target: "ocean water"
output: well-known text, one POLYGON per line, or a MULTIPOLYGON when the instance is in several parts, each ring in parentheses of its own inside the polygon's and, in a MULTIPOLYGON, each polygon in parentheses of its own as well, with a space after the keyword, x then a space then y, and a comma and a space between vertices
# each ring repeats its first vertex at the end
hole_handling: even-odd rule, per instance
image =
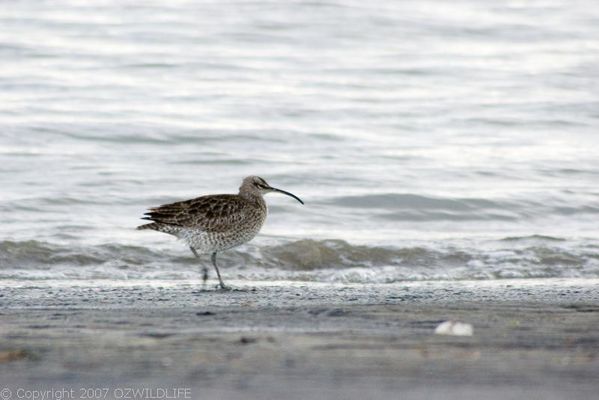
POLYGON ((316 1, 25 1, 0 3, 0 280, 163 279, 200 280, 198 264, 183 244, 164 234, 134 231, 147 207, 212 193, 235 193, 243 176, 260 175, 273 185, 302 197, 305 207, 285 196, 269 195, 270 215, 260 235, 247 245, 221 255, 223 275, 230 279, 353 282, 571 277, 599 278, 599 9, 595 1, 540 0, 536 1, 316 1))

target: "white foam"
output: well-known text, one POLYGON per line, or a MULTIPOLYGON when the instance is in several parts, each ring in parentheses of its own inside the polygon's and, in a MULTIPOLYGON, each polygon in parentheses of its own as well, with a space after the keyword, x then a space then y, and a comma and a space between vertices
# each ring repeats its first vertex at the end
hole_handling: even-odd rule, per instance
POLYGON ((438 335, 464 336, 473 336, 473 327, 471 324, 455 321, 448 320, 438 325, 435 329, 434 333, 438 335))

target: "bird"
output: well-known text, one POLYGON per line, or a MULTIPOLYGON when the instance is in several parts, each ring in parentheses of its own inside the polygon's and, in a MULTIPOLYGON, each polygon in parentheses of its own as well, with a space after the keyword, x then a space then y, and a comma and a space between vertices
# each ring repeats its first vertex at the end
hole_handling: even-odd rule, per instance
MULTIPOLYGON (((200 259, 202 255, 210 254, 212 263, 218 277, 220 288, 224 290, 230 289, 223 282, 216 260, 217 253, 236 247, 253 239, 261 229, 266 219, 268 211, 264 195, 271 192, 284 194, 293 198, 303 205, 303 201, 294 194, 271 186, 262 178, 258 176, 249 176, 244 178, 237 194, 222 194, 206 195, 191 199, 149 208, 142 218, 153 222, 137 226, 137 230, 152 230, 173 235, 186 243, 196 258, 200 259)), ((204 264, 202 268, 204 287, 208 277, 208 268, 204 264)))

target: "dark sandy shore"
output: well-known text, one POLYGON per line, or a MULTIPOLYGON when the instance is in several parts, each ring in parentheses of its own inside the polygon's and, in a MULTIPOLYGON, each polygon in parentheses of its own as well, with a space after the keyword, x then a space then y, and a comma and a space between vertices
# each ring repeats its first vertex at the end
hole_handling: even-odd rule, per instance
POLYGON ((59 390, 75 389, 61 398, 83 398, 81 388, 99 388, 91 398, 296 399, 314 398, 473 399, 596 399, 599 395, 599 280, 539 280, 417 283, 348 286, 319 284, 230 282, 242 290, 229 292, 197 291, 195 283, 161 282, 2 282, 0 296, 0 392, 3 398, 22 398, 33 390, 54 390, 55 399, 59 390), (471 323, 475 330, 472 337, 443 336, 433 334, 437 324, 449 319, 471 323))

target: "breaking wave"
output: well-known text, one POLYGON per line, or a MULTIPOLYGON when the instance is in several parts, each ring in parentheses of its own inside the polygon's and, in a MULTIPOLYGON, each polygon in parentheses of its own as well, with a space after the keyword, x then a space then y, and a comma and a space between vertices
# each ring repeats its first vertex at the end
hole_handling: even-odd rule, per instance
MULTIPOLYGON (((574 241, 544 236, 526 236, 468 243, 436 242, 404 247, 385 247, 354 245, 342 240, 301 240, 273 246, 252 247, 226 252, 219 256, 219 262, 229 278, 253 280, 290 280, 332 282, 377 283, 419 280, 454 280, 514 278, 599 277, 599 245, 591 241, 574 241)), ((188 254, 156 251, 145 247, 110 244, 91 246, 66 246, 37 241, 1 241, 0 246, 0 279, 200 279, 198 261, 188 254)))

